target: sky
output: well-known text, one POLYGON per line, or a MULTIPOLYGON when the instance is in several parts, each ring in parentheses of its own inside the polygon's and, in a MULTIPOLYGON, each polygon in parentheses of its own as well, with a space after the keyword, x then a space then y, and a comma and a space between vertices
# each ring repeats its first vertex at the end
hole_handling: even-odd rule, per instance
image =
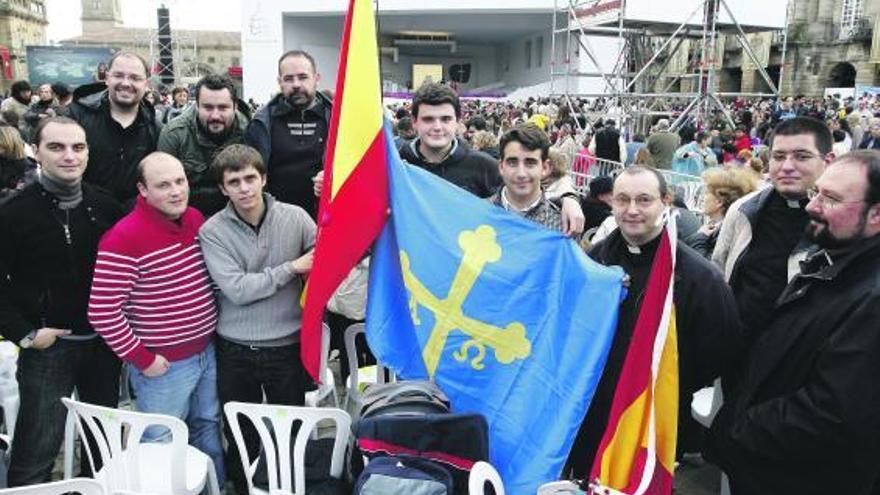
MULTIPOLYGON (((172 29, 204 29, 240 31, 241 2, 251 0, 121 0, 123 24, 134 27, 157 27, 156 8, 163 3, 170 9, 172 29)), ((47 39, 50 43, 76 36, 81 35, 81 0, 45 0, 48 20, 47 39)))

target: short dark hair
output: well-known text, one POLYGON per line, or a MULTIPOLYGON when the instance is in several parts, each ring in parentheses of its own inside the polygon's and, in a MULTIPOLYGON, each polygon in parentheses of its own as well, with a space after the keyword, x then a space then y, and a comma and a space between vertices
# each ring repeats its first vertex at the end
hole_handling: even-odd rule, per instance
POLYGON ((171 90, 172 97, 175 96, 180 93, 187 93, 188 95, 188 91, 186 87, 182 86, 176 86, 171 90))
POLYGON ((667 182, 663 175, 656 169, 652 167, 644 165, 635 164, 623 169, 618 175, 615 181, 621 176, 626 175, 632 176, 644 173, 648 173, 654 175, 658 182, 658 187, 661 198, 669 196, 670 192, 667 182))
POLYGON ((283 61, 288 58, 297 57, 303 57, 307 59, 311 65, 314 73, 317 73, 317 68, 315 60, 313 56, 307 52, 300 50, 289 50, 281 55, 278 61, 278 71, 280 75, 280 66, 283 61))
POLYGON ((409 132, 413 130, 413 125, 411 117, 406 116, 399 119, 396 126, 398 133, 402 131, 409 132))
POLYGON ((483 131, 487 130, 487 125, 486 121, 483 117, 478 115, 473 117, 469 119, 467 123, 467 127, 474 127, 478 131, 483 131))
POLYGON ((241 144, 233 144, 224 148, 215 157, 211 165, 211 170, 218 184, 222 185, 224 176, 227 171, 232 172, 238 172, 250 166, 254 167, 264 178, 267 174, 267 170, 261 155, 255 148, 241 144))
POLYGON ((83 129, 79 123, 71 118, 63 116, 56 116, 45 118, 39 121, 32 134, 31 141, 34 146, 38 146, 41 142, 44 129, 47 125, 52 123, 64 125, 75 125, 83 129))
POLYGON ((31 86, 28 81, 24 80, 20 80, 14 82, 11 86, 11 94, 16 94, 25 91, 30 91, 32 90, 31 86))
POLYGON ((115 53, 109 60, 107 64, 107 70, 109 71, 115 61, 120 58, 123 57, 135 58, 140 61, 144 69, 144 73, 145 77, 150 78, 150 70, 148 62, 140 55, 136 53, 129 51, 122 50, 115 53))
POLYGON ((833 144, 833 138, 830 130, 824 122, 810 117, 795 117, 781 122, 773 129, 769 139, 770 147, 772 151, 774 141, 776 136, 792 136, 797 135, 808 134, 813 135, 816 147, 823 156, 831 152, 833 144))
POLYGON ((52 92, 60 99, 66 98, 71 92, 70 88, 64 83, 59 81, 52 84, 51 87, 52 92))
POLYGON ((504 134, 500 139, 499 144, 499 150, 502 161, 504 159, 506 145, 512 142, 520 143, 523 147, 530 151, 534 151, 540 149, 542 160, 547 160, 549 156, 550 141, 546 133, 532 123, 518 125, 504 134))
POLYGON ((700 131, 696 133, 694 137, 694 141, 698 143, 706 139, 711 137, 710 133, 705 131, 700 131))
POLYGON ((439 83, 425 83, 414 93, 411 111, 414 118, 418 118, 419 105, 423 104, 435 106, 437 105, 452 104, 457 119, 460 115, 461 109, 460 100, 453 90, 447 86, 439 83))
POLYGON ((836 160, 835 163, 846 162, 854 162, 864 167, 867 177, 867 184, 865 196, 865 201, 869 207, 880 202, 880 151, 871 149, 862 149, 849 152, 836 160))
POLYGON ((198 104, 199 100, 200 92, 203 87, 209 90, 214 91, 225 89, 227 89, 229 92, 234 105, 237 99, 236 89, 232 80, 226 75, 211 74, 203 77, 196 83, 195 92, 196 103, 198 104))

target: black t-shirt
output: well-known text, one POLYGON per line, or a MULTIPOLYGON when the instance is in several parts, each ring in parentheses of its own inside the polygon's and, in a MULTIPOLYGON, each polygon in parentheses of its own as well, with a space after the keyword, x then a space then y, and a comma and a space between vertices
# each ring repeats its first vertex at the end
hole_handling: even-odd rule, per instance
POLYGON ((300 206, 315 219, 317 210, 312 178, 318 171, 323 170, 323 162, 328 126, 324 116, 323 102, 317 98, 315 106, 305 110, 294 109, 282 100, 272 114, 271 133, 272 148, 268 166, 267 189, 279 201, 300 206))
POLYGON ((805 201, 795 202, 788 201, 774 191, 763 209, 759 214, 753 232, 751 243, 739 263, 738 273, 732 282, 732 286, 743 325, 743 334, 749 339, 759 334, 771 320, 776 301, 788 282, 788 258, 803 236, 809 217, 804 209, 805 201))

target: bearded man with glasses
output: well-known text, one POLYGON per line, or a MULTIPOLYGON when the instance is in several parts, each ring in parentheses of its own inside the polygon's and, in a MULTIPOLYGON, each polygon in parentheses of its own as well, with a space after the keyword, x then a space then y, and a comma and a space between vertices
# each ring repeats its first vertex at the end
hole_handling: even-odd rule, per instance
POLYGON ((807 238, 816 244, 801 267, 800 273, 786 286, 777 301, 770 322, 742 361, 743 372, 737 395, 723 406, 711 427, 705 454, 729 475, 732 495, 775 493, 819 494, 840 493, 855 495, 877 493, 876 481, 880 478, 880 396, 876 380, 880 373, 880 242, 880 151, 860 150, 846 154, 829 166, 809 191, 807 238))

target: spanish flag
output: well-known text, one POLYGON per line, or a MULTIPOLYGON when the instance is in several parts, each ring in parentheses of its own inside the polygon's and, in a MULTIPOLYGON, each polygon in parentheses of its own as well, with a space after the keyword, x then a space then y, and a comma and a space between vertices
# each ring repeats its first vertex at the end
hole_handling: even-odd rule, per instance
POLYGON ((631 495, 666 495, 671 494, 675 460, 679 397, 678 359, 675 310, 673 306, 673 287, 676 245, 675 218, 670 214, 651 268, 645 294, 613 399, 608 423, 591 470, 591 480, 595 493, 621 492, 631 495))
POLYGON ((371 0, 350 0, 342 39, 335 97, 325 156, 324 184, 319 204, 318 229, 313 267, 305 290, 301 340, 301 356, 304 367, 317 382, 319 374, 321 347, 321 326, 325 305, 335 290, 356 264, 378 235, 386 220, 388 204, 387 156, 381 97, 381 84, 376 30, 371 0))

